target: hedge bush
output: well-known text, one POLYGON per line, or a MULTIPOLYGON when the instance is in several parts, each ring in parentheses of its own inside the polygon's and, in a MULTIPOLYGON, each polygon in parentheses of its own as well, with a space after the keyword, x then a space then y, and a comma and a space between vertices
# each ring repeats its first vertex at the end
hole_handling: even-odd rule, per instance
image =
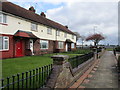
POLYGON ((118 52, 120 52, 120 46, 119 46, 114 49, 118 52))
POLYGON ((118 68, 120 71, 120 55, 118 58, 118 68))

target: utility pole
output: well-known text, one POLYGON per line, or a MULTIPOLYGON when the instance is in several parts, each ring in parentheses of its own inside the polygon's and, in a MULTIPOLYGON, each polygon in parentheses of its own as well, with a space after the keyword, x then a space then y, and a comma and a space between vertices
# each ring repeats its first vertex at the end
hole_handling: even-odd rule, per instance
POLYGON ((35 4, 35 10, 37 10, 37 1, 35 4))
POLYGON ((94 33, 95 35, 95 31, 97 27, 97 26, 95 26, 93 27, 94 33))

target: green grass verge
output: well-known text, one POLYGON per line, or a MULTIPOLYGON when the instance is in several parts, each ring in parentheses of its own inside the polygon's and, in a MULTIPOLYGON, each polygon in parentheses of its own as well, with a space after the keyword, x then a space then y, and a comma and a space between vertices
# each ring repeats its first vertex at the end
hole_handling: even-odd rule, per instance
POLYGON ((43 67, 41 66, 52 64, 52 59, 48 57, 42 56, 25 56, 27 57, 16 58, 6 59, 2 61, 2 74, 3 78, 5 78, 9 76, 16 75, 18 73, 20 73, 28 71, 34 69, 38 67, 43 67))
POLYGON ((105 50, 109 51, 113 51, 113 48, 108 48, 105 50))

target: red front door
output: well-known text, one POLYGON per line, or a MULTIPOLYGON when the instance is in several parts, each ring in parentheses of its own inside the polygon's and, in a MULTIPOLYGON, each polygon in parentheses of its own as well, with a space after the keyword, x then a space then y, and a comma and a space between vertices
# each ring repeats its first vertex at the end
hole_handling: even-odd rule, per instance
POLYGON ((16 57, 20 57, 23 56, 23 52, 22 48, 23 50, 22 45, 22 40, 20 40, 16 42, 16 57))

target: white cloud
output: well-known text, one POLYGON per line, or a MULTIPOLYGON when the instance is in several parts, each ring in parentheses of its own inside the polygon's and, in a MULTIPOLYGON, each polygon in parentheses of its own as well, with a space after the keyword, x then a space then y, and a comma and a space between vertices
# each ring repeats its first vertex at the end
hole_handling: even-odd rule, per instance
POLYGON ((117 26, 118 22, 117 23, 118 18, 117 7, 117 2, 76 2, 69 2, 64 5, 66 6, 62 6, 58 8, 47 10, 47 14, 48 18, 49 18, 60 23, 64 25, 69 25, 69 27, 71 30, 79 32, 82 35, 87 35, 93 33, 93 26, 96 25, 97 25, 97 27, 96 32, 101 33, 102 33, 108 38, 105 40, 109 42, 106 43, 117 44, 117 36, 118 30, 117 26), (113 40, 113 42, 109 41, 111 40, 113 40))
MULTIPOLYGON (((17 0, 17 2, 43 2, 55 4, 66 2, 68 3, 79 2, 118 2, 120 0, 17 0)), ((7 0, 9 1, 16 2, 16 0, 7 0)))

